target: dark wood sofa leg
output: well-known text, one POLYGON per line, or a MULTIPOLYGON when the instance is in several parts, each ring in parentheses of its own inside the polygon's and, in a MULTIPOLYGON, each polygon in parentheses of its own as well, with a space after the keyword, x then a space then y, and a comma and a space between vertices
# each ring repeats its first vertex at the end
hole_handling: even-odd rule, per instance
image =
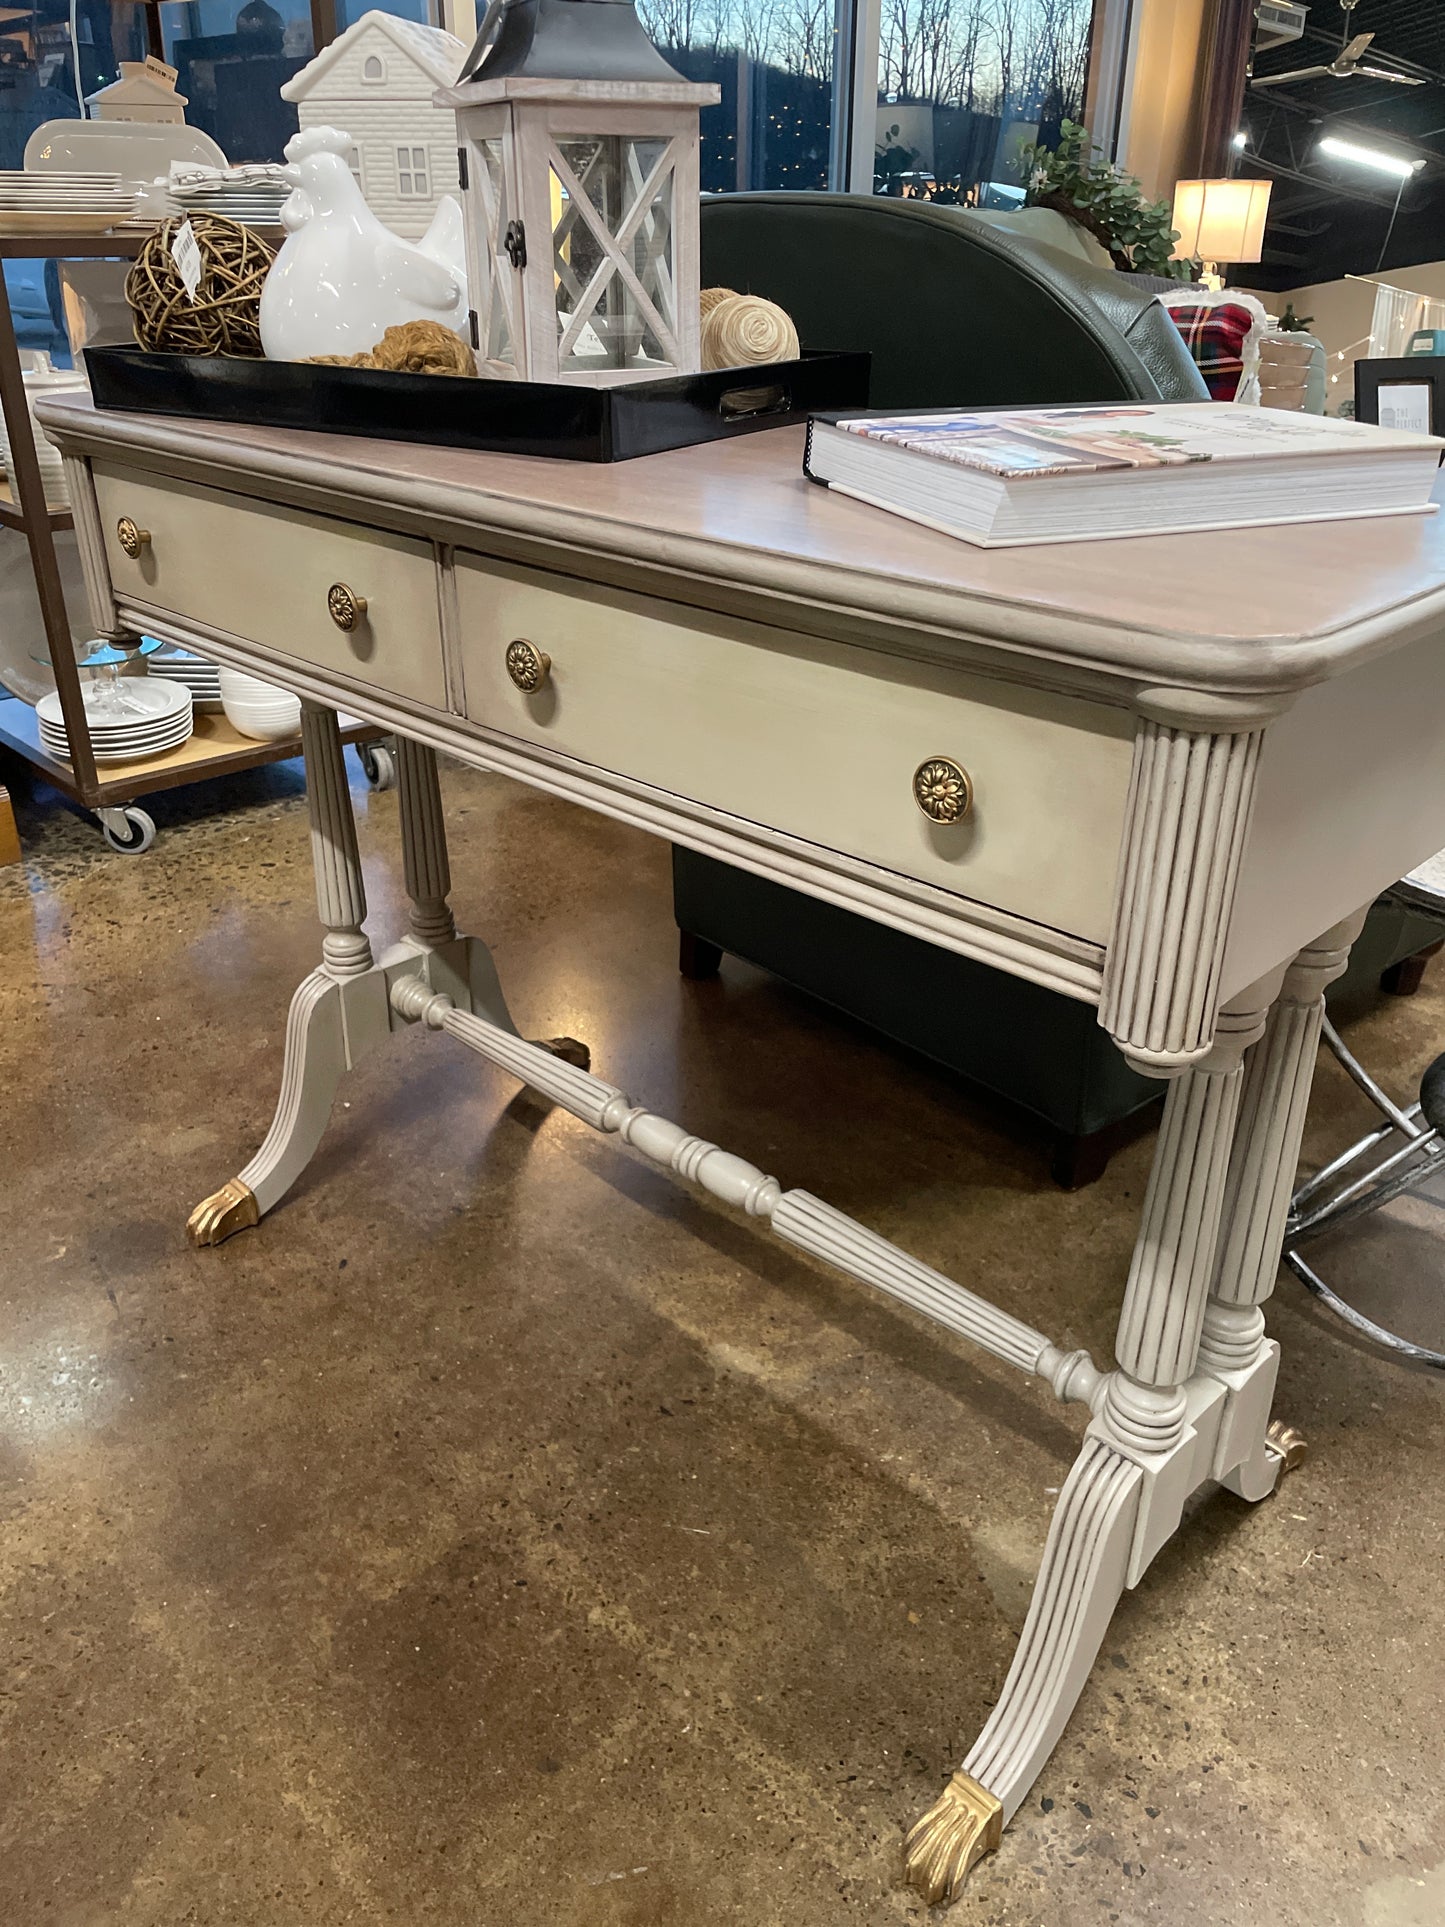
POLYGON ((1382 973, 1379 983, 1382 991, 1395 996, 1406 997, 1414 995, 1420 988, 1427 962, 1445 947, 1445 937, 1395 964, 1382 973))
POLYGON ((1104 1175, 1112 1154, 1120 1142, 1117 1127, 1107 1126, 1095 1132, 1083 1135, 1060 1133, 1054 1139, 1050 1170, 1052 1181, 1062 1189, 1073 1191, 1094 1183, 1104 1175))
POLYGON ((685 930, 679 930, 679 970, 684 978, 695 982, 715 978, 719 973, 724 952, 721 947, 685 930))

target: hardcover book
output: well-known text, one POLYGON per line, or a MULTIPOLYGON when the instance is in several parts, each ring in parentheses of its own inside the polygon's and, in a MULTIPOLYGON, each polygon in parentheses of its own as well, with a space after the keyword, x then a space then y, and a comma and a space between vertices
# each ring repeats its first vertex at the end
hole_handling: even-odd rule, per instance
POLYGON ((1001 411, 818 416, 810 420, 803 472, 828 487, 985 547, 1426 511, 1445 440, 1334 418, 1227 403, 1120 403, 1001 411))

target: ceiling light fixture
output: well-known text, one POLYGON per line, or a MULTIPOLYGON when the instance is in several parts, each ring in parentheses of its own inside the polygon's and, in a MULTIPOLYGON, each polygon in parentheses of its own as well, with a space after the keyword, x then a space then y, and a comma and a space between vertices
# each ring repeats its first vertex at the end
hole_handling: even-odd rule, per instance
POLYGON ((1237 151, 1243 151, 1247 145, 1247 134, 1243 131, 1239 131, 1234 134, 1232 140, 1232 146, 1237 151))
POLYGON ((1318 152, 1333 158, 1369 168, 1403 181, 1417 173, 1426 164, 1423 158, 1407 159, 1395 154, 1334 137, 1323 137, 1318 144, 1318 152))

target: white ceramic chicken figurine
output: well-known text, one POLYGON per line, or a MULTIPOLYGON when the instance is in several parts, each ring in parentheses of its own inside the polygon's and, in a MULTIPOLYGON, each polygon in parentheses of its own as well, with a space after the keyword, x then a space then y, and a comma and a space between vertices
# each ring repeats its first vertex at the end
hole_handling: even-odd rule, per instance
POLYGON ((443 200, 427 234, 416 244, 401 238, 381 223, 367 206, 346 160, 353 143, 345 131, 317 126, 295 134, 284 149, 293 190, 280 215, 288 235, 264 283, 260 305, 260 333, 267 358, 298 361, 315 356, 369 351, 391 325, 430 319, 465 335, 469 322, 461 209, 451 197, 443 200))

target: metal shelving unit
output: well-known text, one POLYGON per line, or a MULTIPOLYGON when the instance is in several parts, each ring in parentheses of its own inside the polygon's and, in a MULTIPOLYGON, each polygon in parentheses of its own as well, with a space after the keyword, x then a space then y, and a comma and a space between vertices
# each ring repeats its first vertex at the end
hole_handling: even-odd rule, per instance
MULTIPOLYGON (((241 736, 222 716, 200 715, 192 738, 167 754, 98 770, 92 750, 54 540, 55 533, 72 528, 71 510, 45 501, 7 286, 0 304, 0 402, 10 443, 12 484, 0 494, 0 525, 21 531, 26 537, 71 755, 68 764, 50 755, 40 743, 35 710, 20 698, 0 699, 0 747, 25 761, 70 800, 98 815, 108 842, 119 851, 140 851, 154 839, 150 816, 133 806, 140 796, 300 755, 300 738, 264 743, 241 736)), ((136 256, 146 237, 142 230, 87 236, 56 234, 40 237, 0 235, 0 259, 128 259, 136 256)), ((366 774, 373 783, 384 786, 390 774, 389 759, 371 747, 385 732, 359 722, 343 730, 343 740, 359 744, 366 774)), ((0 787, 0 863, 18 860, 19 850, 8 794, 0 787)))

